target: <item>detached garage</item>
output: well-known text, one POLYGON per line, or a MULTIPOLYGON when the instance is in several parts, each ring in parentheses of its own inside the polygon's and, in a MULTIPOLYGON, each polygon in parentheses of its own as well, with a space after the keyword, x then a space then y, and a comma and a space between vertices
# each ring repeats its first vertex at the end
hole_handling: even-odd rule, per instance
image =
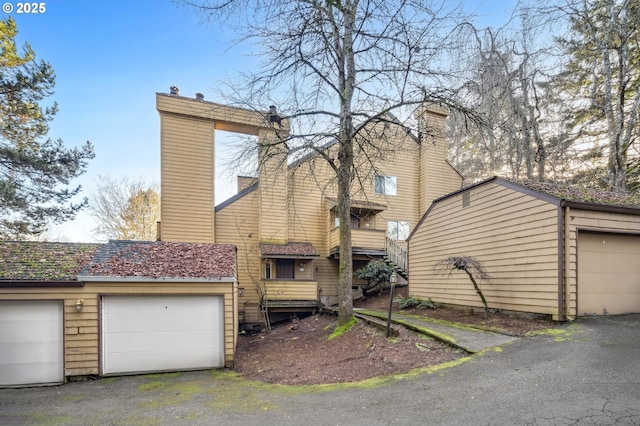
POLYGON ((410 294, 444 303, 481 307, 480 301, 464 273, 444 275, 437 270, 436 263, 450 256, 471 256, 482 262, 491 278, 480 286, 491 308, 551 315, 556 320, 572 319, 582 315, 640 313, 640 207, 637 200, 614 193, 546 183, 513 182, 500 178, 492 178, 437 199, 422 218, 409 238, 410 294))
POLYGON ((233 367, 238 330, 237 309, 236 248, 231 245, 160 242, 111 241, 106 244, 0 242, 0 386, 14 386, 62 383, 72 376, 95 376, 227 367, 233 367))

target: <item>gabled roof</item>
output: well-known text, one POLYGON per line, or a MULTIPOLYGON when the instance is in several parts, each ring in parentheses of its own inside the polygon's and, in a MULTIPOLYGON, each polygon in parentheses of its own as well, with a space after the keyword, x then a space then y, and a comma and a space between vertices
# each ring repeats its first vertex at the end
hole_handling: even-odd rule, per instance
POLYGON ((76 281, 78 272, 87 264, 99 248, 101 244, 73 243, 47 242, 0 241, 0 280, 19 281, 38 281, 49 282, 76 281))
POLYGON ((149 242, 112 240, 101 248, 91 261, 80 273, 81 278, 88 281, 93 280, 99 277, 104 278, 117 277, 121 278, 186 279, 230 279, 235 277, 236 251, 235 246, 227 244, 216 244, 169 242, 149 242))
POLYGON ((465 187, 436 199, 422 217, 408 238, 409 241, 413 235, 437 203, 478 187, 493 183, 521 192, 556 205, 587 210, 627 214, 640 215, 640 194, 621 193, 591 188, 575 185, 547 182, 536 182, 524 180, 513 181, 495 176, 465 187))
POLYGON ((319 255, 316 249, 311 243, 301 242, 292 242, 283 245, 279 244, 260 244, 259 246, 262 257, 288 257, 292 258, 311 257, 318 257, 319 255))

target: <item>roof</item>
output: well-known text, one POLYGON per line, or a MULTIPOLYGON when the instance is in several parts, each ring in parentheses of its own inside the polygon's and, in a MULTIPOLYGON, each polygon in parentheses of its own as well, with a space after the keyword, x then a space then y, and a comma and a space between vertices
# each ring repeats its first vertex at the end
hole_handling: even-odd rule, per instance
POLYGON ((263 257, 318 257, 319 255, 316 249, 311 243, 299 242, 292 242, 283 245, 281 244, 261 244, 259 245, 261 253, 263 257))
MULTIPOLYGON (((388 207, 387 205, 379 203, 360 200, 351 200, 351 208, 376 211, 385 211, 388 207)), ((337 198, 326 197, 326 199, 333 207, 337 207, 337 198)))
POLYGON ((522 180, 512 182, 532 190, 545 193, 558 198, 570 201, 585 203, 609 205, 622 206, 640 208, 640 193, 616 192, 613 191, 566 184, 547 182, 538 182, 522 180))
POLYGON ((493 183, 504 186, 560 206, 596 211, 620 213, 625 214, 640 215, 640 193, 617 192, 562 183, 546 182, 537 182, 525 180, 510 180, 495 176, 465 187, 436 199, 415 226, 408 239, 409 241, 437 203, 486 184, 493 183))
POLYGON ((148 242, 112 240, 101 248, 91 261, 79 274, 83 279, 89 281, 94 277, 161 278, 173 278, 186 279, 190 278, 211 279, 231 278, 235 276, 236 252, 235 246, 227 244, 217 244, 170 242, 148 242))
POLYGON ((76 281, 78 273, 90 260, 102 244, 74 243, 7 241, 0 241, 0 279, 15 281, 43 281, 47 282, 76 281))

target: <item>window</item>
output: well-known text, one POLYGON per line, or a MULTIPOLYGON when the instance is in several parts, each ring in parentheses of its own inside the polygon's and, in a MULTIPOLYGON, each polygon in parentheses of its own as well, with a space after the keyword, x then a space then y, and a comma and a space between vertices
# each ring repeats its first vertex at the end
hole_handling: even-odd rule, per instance
POLYGON ((270 260, 265 262, 265 279, 271 279, 272 277, 272 263, 270 260))
POLYGON ((395 176, 374 175, 374 190, 376 194, 391 195, 396 195, 397 184, 397 180, 395 176))
POLYGON ((410 226, 409 222, 403 221, 388 221, 387 232, 388 237, 394 240, 406 240, 409 236, 410 230, 410 226))
POLYGON ((276 275, 278 279, 294 279, 295 277, 294 273, 295 267, 295 263, 294 259, 276 259, 276 275))

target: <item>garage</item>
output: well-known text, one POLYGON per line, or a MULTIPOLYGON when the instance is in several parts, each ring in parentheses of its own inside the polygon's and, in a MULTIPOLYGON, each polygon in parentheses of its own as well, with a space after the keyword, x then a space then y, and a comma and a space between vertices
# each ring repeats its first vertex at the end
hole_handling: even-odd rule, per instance
POLYGON ((588 232, 579 232, 578 237, 578 311, 580 315, 590 315, 640 313, 640 235, 588 232))
POLYGON ((222 296, 202 295, 177 296, 169 295, 125 296, 109 295, 102 297, 101 334, 102 374, 120 374, 225 367, 224 331, 224 307, 222 296))
POLYGON ((0 301, 0 386, 13 386, 43 384, 56 384, 64 382, 64 350, 63 303, 59 301, 0 301))

